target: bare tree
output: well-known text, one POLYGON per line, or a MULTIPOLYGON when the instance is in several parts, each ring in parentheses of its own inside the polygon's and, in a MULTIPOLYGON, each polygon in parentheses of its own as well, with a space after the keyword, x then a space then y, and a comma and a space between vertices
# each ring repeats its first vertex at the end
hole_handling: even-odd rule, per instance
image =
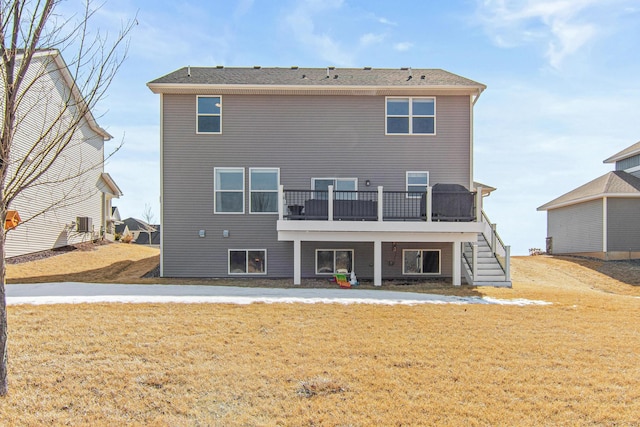
POLYGON ((0 397, 8 392, 7 369, 7 321, 5 279, 5 253, 6 233, 3 227, 10 204, 21 194, 39 186, 59 187, 64 184, 65 191, 56 199, 48 200, 45 207, 30 215, 34 217, 51 209, 75 203, 90 196, 82 178, 90 171, 102 167, 103 163, 81 162, 75 169, 60 173, 57 165, 65 161, 65 154, 82 141, 81 132, 87 121, 95 120, 90 112, 104 96, 126 55, 128 35, 136 21, 124 22, 118 34, 110 36, 92 28, 99 7, 94 7, 92 0, 85 0, 82 12, 72 16, 62 16, 61 0, 0 0, 0 222, 0 397), (45 82, 53 70, 60 72, 68 89, 62 92, 62 102, 54 102, 46 97, 45 82), (24 134, 35 135, 24 150, 24 134), (60 52, 64 53, 67 62, 62 61, 60 52), (19 150, 16 143, 22 138, 19 150))
POLYGON ((158 230, 151 224, 154 222, 154 215, 150 204, 145 203, 145 208, 143 214, 143 218, 146 223, 144 227, 148 235, 148 244, 151 245, 152 243, 152 233, 158 230))

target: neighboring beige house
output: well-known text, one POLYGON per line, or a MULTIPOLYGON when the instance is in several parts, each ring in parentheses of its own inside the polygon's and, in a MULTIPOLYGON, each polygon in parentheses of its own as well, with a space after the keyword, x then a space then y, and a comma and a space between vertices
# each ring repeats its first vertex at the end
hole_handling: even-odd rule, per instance
MULTIPOLYGON (((23 191, 9 206, 10 212, 17 212, 22 221, 18 226, 7 233, 6 256, 11 257, 50 249, 93 239, 112 236, 112 199, 121 196, 122 192, 109 174, 104 172, 104 143, 111 139, 111 135, 97 124, 92 114, 89 112, 80 118, 81 124, 60 156, 36 183, 23 191)), ((46 50, 35 54, 22 87, 29 87, 18 113, 18 120, 23 122, 14 138, 8 180, 15 176, 21 161, 32 162, 37 161, 39 152, 36 144, 44 129, 50 128, 54 118, 62 113, 65 119, 73 121, 75 112, 84 105, 84 100, 58 50, 46 50)))
POLYGON ((568 254, 600 258, 605 260, 640 259, 640 141, 605 160, 604 163, 615 163, 615 170, 591 181, 539 207, 538 211, 547 211, 547 252, 555 254, 568 254))

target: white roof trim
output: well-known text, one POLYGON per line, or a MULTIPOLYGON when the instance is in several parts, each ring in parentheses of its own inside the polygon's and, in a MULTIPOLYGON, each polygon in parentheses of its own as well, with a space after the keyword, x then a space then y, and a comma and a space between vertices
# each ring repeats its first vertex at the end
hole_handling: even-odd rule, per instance
MULTIPOLYGON (((54 60, 57 67, 68 86, 71 90, 76 100, 80 103, 86 105, 86 101, 77 86, 60 52, 56 49, 50 49, 52 50, 39 51, 34 53, 33 57, 38 57, 51 56, 54 60)), ((99 126, 96 121, 95 118, 88 107, 85 116, 91 129, 103 137, 105 141, 110 140, 114 137, 107 132, 107 131, 99 126)), ((23 56, 22 54, 17 56, 23 56)))
POLYGON ((114 197, 118 198, 123 195, 123 194, 121 190, 110 175, 109 173, 101 173, 101 178, 110 189, 112 190, 111 193, 114 197))
POLYGON ((640 198, 640 193, 635 194, 633 193, 601 193, 599 194, 593 195, 571 200, 550 205, 547 206, 543 205, 537 208, 538 211, 545 211, 564 207, 582 203, 595 200, 606 198, 640 198))
POLYGON ((315 91, 319 92, 328 91, 392 91, 398 90, 423 91, 450 91, 463 92, 467 94, 480 94, 485 88, 485 86, 479 85, 470 85, 466 86, 454 85, 423 85, 425 86, 379 85, 283 85, 231 84, 212 84, 156 83, 148 83, 147 85, 151 91, 157 94, 173 91, 198 90, 214 91, 217 89, 232 90, 275 91, 315 91))

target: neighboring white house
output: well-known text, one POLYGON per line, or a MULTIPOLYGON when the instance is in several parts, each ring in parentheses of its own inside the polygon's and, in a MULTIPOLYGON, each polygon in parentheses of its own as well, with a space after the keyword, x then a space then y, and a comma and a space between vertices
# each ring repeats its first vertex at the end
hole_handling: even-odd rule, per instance
POLYGON ((608 260, 633 259, 640 259, 640 141, 606 159, 603 163, 615 163, 615 170, 593 180, 539 207, 538 211, 547 211, 547 252, 555 254, 568 254, 592 257, 608 260))
POLYGON ((104 172, 104 142, 112 139, 111 135, 97 124, 90 111, 82 117, 77 116, 86 104, 58 50, 46 50, 35 54, 22 88, 29 88, 21 102, 17 117, 21 123, 14 138, 7 180, 9 186, 22 166, 37 163, 42 156, 42 147, 36 143, 60 114, 67 122, 80 118, 79 128, 71 137, 70 142, 53 164, 35 183, 24 190, 9 206, 10 214, 17 212, 22 222, 15 228, 7 231, 6 256, 10 257, 50 249, 106 236, 112 217, 111 200, 123 194, 109 174, 104 172))

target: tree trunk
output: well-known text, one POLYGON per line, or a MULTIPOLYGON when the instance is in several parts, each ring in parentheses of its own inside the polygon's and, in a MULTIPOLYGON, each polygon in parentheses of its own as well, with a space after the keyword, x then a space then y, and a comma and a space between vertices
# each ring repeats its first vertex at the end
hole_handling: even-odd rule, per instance
POLYGON ((7 346, 7 339, 8 335, 7 331, 8 327, 7 318, 5 280, 6 274, 5 251, 5 235, 4 224, 0 224, 0 396, 6 395, 8 391, 7 346))

